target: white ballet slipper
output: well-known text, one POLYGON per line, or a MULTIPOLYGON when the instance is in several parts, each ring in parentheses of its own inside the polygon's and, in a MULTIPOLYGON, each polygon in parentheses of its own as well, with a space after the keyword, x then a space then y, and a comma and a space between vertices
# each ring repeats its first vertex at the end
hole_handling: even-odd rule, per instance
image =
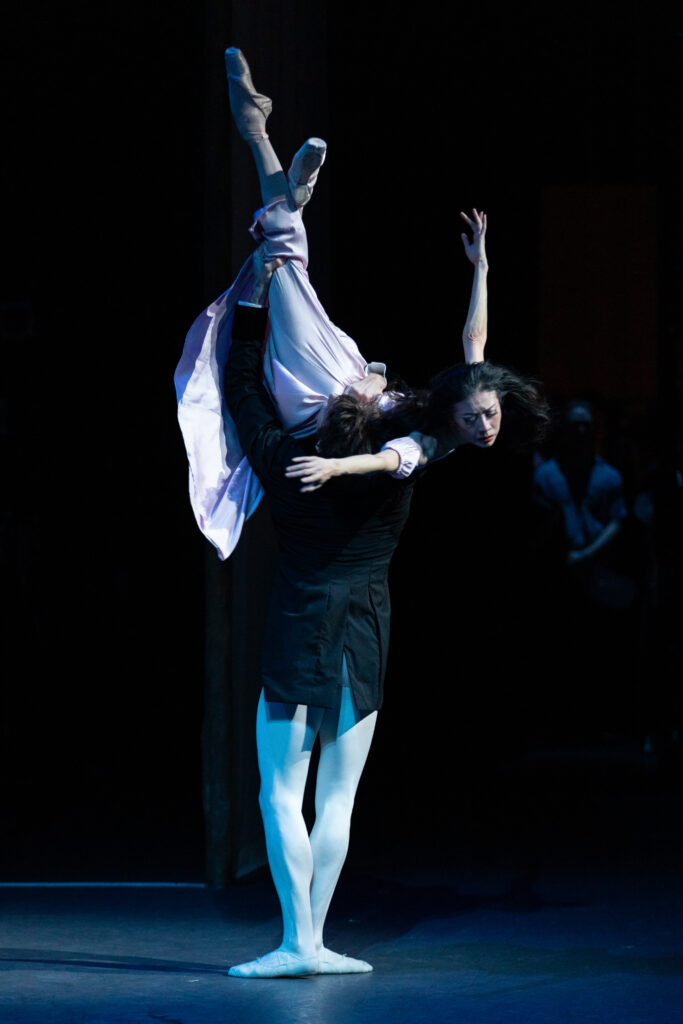
POLYGON ((340 954, 323 947, 319 952, 318 957, 318 974, 345 974, 368 973, 373 971, 373 967, 367 962, 340 954))
POLYGON ((327 145, 323 139, 313 137, 308 139, 297 152, 294 157, 287 176, 291 195, 295 205, 299 208, 303 207, 311 198, 320 168, 325 160, 327 145))
POLYGON ((225 62, 229 88, 230 106, 239 133, 245 140, 255 142, 263 141, 269 137, 265 130, 266 121, 272 110, 272 102, 270 98, 257 92, 253 84, 249 67, 241 51, 237 48, 232 47, 225 50, 225 62))
POLYGON ((245 978, 260 978, 299 977, 318 973, 318 956, 304 957, 278 949, 259 958, 230 968, 228 972, 230 976, 245 978))

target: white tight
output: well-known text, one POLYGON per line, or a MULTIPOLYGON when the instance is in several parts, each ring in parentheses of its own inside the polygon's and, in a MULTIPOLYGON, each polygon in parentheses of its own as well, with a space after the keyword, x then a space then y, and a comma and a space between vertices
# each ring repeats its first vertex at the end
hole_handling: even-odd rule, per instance
POLYGON ((250 142, 249 145, 256 165, 263 203, 267 205, 275 199, 284 195, 290 197, 289 185, 281 164, 269 139, 267 138, 259 142, 250 142))
POLYGON ((262 692, 257 713, 257 746, 261 779, 260 802, 265 831, 269 864, 283 914, 283 950, 308 957, 321 949, 323 928, 329 905, 347 853, 352 809, 356 791, 371 744, 377 715, 376 711, 362 716, 356 708, 350 686, 344 685, 340 692, 340 705, 336 710, 266 701, 262 692), (320 738, 321 748, 315 795, 316 821, 309 838, 302 812, 303 795, 315 736, 320 738))

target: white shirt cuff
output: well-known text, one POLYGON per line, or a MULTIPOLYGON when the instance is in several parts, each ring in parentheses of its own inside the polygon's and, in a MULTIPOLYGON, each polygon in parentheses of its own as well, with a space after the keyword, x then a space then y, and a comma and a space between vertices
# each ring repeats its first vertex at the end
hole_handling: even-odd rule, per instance
POLYGON ((366 364, 365 371, 366 376, 372 373, 376 373, 384 377, 386 382, 386 364, 382 362, 371 362, 366 364))
POLYGON ((399 464, 398 468, 389 474, 396 479, 404 479, 411 475, 415 468, 419 465, 419 461, 422 455, 422 447, 412 438, 407 436, 391 440, 382 446, 381 451, 390 449, 396 452, 399 457, 399 464))

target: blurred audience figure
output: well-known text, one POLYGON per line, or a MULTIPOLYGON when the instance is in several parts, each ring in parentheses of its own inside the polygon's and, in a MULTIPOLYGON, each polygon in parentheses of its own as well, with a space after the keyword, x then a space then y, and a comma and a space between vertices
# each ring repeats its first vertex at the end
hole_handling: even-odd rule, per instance
POLYGON ((636 603, 637 587, 634 575, 624 563, 623 548, 618 542, 628 515, 621 473, 596 453, 596 418, 592 404, 579 399, 568 402, 561 417, 554 456, 536 467, 534 474, 534 498, 538 510, 562 529, 565 554, 558 584, 552 626, 546 637, 547 653, 554 661, 559 687, 556 700, 548 707, 552 737, 582 744, 598 741, 605 733, 619 733, 637 728, 637 701, 634 682, 628 681, 630 653, 624 633, 636 603))
POLYGON ((586 401, 576 400, 568 404, 561 425, 556 454, 536 469, 534 476, 536 498, 541 504, 561 511, 568 550, 567 561, 570 566, 594 567, 600 564, 600 556, 616 538, 627 515, 621 474, 595 453, 595 416, 592 408, 586 401))

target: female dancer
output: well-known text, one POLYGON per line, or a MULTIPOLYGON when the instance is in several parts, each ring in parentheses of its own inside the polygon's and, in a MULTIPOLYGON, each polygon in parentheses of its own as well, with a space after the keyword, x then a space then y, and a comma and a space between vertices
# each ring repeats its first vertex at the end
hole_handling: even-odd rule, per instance
MULTIPOLYGON (((366 472, 383 469, 401 478, 431 457, 437 457, 466 441, 487 447, 494 443, 500 424, 500 409, 517 400, 519 379, 506 370, 497 373, 472 367, 463 378, 445 376, 432 393, 422 393, 406 404, 389 396, 379 397, 387 382, 362 357, 354 341, 329 320, 308 279, 306 238, 300 210, 310 197, 326 148, 320 139, 309 140, 296 155, 286 177, 264 128, 272 102, 255 91, 246 61, 238 49, 225 51, 231 106, 238 129, 249 145, 257 167, 264 205, 250 231, 262 245, 263 257, 271 266, 286 261, 273 277, 269 291, 270 332, 264 358, 264 378, 286 428, 298 437, 319 431, 321 455, 341 456, 355 452, 376 452, 375 460, 340 465, 306 461, 291 468, 292 475, 301 475, 305 487, 318 486, 336 472, 366 472), (319 429, 318 418, 330 396, 345 396, 332 403, 319 429), (363 420, 360 428, 350 422, 348 410, 363 420), (464 401, 454 422, 450 409, 464 401)), ((223 372, 229 348, 235 304, 252 293, 254 267, 249 259, 231 288, 198 317, 190 330, 176 374, 178 413, 190 464, 190 497, 199 526, 224 559, 235 548, 243 523, 259 502, 263 490, 241 450, 223 395, 223 372)), ((486 218, 473 211, 472 218, 462 215, 473 231, 473 242, 462 236, 466 253, 474 265, 474 283, 463 339, 466 363, 475 364, 483 359, 486 336, 486 218)))

